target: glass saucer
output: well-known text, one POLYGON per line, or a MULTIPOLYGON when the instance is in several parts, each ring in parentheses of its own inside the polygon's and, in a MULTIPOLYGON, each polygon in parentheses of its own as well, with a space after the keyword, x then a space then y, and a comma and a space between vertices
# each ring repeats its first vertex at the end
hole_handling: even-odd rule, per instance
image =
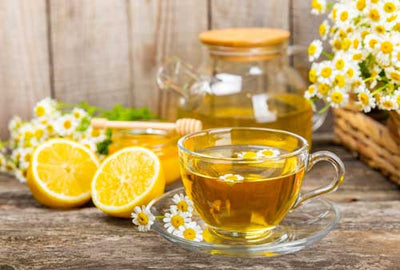
MULTIPOLYGON (((326 236, 335 226, 338 222, 340 217, 339 211, 335 205, 331 202, 322 198, 318 198, 312 200, 289 213, 281 223, 281 224, 272 230, 269 236, 261 241, 250 243, 238 242, 218 237, 206 237, 210 242, 203 241, 199 242, 184 239, 167 232, 162 219, 156 219, 152 227, 156 231, 168 240, 188 250, 207 253, 215 255, 246 256, 265 256, 269 257, 296 252, 310 245, 326 236)), ((164 216, 168 208, 175 203, 171 200, 175 194, 185 194, 183 187, 168 192, 153 201, 149 204, 152 214, 156 216, 164 216)), ((198 223, 203 230, 207 231, 207 226, 194 211, 192 219, 198 223)))

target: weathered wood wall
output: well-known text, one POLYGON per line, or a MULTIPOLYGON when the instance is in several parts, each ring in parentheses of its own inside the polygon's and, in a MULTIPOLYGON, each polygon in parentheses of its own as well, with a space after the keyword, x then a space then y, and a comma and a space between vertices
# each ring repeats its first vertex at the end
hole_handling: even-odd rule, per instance
MULTIPOLYGON (((309 0, 147 0, 0 0, 0 138, 4 139, 7 135, 6 125, 11 116, 17 114, 25 118, 31 117, 33 103, 47 96, 70 102, 85 100, 95 105, 108 107, 118 102, 130 106, 148 106, 158 114, 165 106, 166 94, 158 92, 154 80, 157 66, 169 55, 177 55, 193 63, 200 63, 202 56, 201 46, 197 40, 198 33, 207 29, 226 27, 251 26, 279 27, 291 30, 293 34, 292 43, 305 45, 316 36, 316 25, 309 13, 309 0)), ((302 65, 306 63, 304 57, 296 57, 294 65, 302 65)))

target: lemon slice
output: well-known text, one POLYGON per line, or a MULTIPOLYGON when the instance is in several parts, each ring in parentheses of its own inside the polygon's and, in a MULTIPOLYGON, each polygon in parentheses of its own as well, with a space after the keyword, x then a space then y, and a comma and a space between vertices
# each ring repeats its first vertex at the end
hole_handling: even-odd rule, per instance
POLYGON ((113 216, 124 217, 129 217, 135 206, 145 205, 164 192, 165 184, 165 179, 161 167, 159 159, 152 151, 142 147, 127 147, 113 154, 105 159, 94 176, 92 184, 92 199, 97 208, 106 213, 113 216))
POLYGON ((95 154, 87 148, 80 144, 66 139, 52 139, 38 146, 33 153, 31 159, 31 165, 28 172, 27 183, 35 199, 39 202, 47 206, 57 208, 66 208, 75 207, 83 204, 90 200, 91 194, 91 181, 99 165, 99 162, 95 154))

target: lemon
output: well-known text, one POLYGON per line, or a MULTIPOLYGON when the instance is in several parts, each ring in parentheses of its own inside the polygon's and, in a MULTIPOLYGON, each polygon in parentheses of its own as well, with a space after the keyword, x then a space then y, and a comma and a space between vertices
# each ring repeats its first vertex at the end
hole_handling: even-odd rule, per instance
POLYGON ((53 139, 45 142, 37 147, 33 153, 31 159, 31 165, 28 171, 27 183, 35 199, 40 203, 47 206, 57 208, 66 208, 75 207, 83 204, 90 200, 91 194, 91 181, 99 165, 99 162, 95 154, 81 144, 65 139, 53 139))
POLYGON ((154 198, 161 195, 164 191, 165 185, 165 180, 160 163, 159 159, 155 153, 143 147, 129 147, 118 151, 108 157, 102 162, 93 179, 92 186, 92 199, 96 207, 109 215, 121 217, 129 217, 135 206, 146 205, 154 198))

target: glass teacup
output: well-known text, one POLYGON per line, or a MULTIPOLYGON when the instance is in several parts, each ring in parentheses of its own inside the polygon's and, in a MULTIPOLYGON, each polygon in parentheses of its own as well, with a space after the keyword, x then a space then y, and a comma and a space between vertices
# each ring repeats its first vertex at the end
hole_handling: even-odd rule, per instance
POLYGON ((195 210, 208 226, 210 232, 224 238, 243 240, 254 240, 263 239, 268 236, 270 231, 278 225, 291 209, 295 208, 311 198, 336 190, 341 184, 344 178, 344 166, 341 160, 333 153, 326 151, 320 151, 310 155, 307 140, 293 133, 278 130, 258 128, 238 128, 211 129, 186 135, 178 141, 181 172, 183 183, 187 194, 193 202, 195 210), (304 194, 300 192, 305 172, 310 170, 313 165, 320 161, 326 161, 333 165, 336 173, 335 177, 330 184, 304 194))

